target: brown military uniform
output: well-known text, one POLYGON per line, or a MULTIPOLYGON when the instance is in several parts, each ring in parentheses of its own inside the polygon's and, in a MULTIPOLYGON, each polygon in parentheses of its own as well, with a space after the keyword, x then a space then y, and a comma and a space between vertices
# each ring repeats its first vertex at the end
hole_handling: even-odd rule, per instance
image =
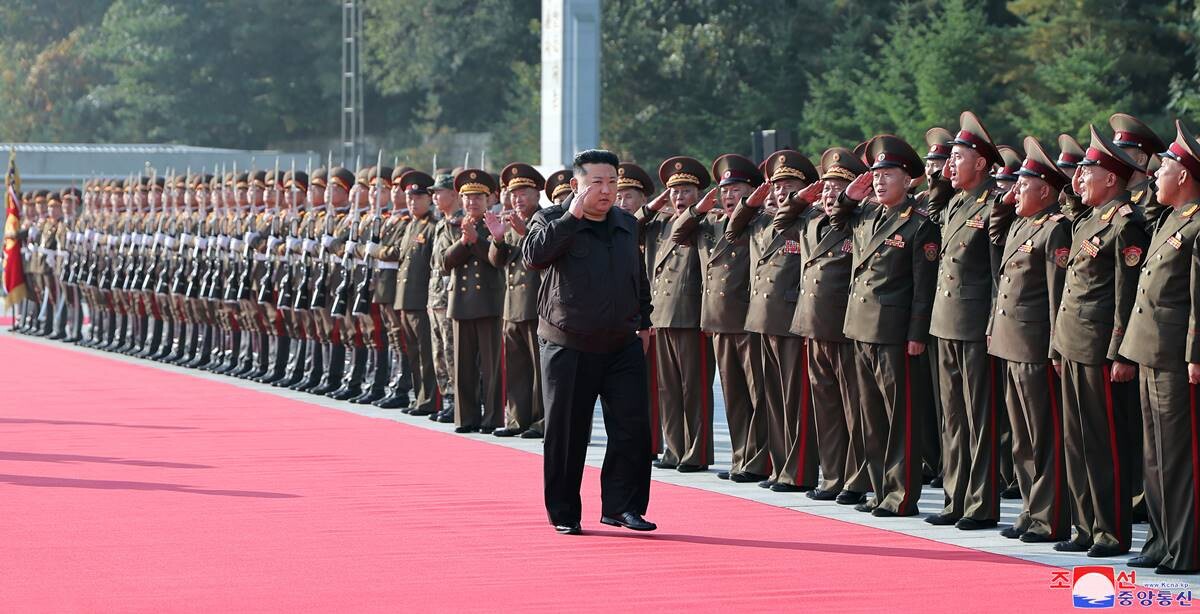
POLYGON ((394 259, 398 266, 396 295, 393 307, 400 317, 401 334, 411 373, 415 399, 411 407, 423 414, 441 409, 441 396, 437 383, 429 310, 430 280, 433 273, 432 260, 435 249, 435 231, 437 226, 433 219, 433 212, 428 212, 425 217, 411 219, 399 244, 386 247, 381 254, 381 259, 394 259))
POLYGON ((540 274, 525 267, 521 259, 524 236, 509 228, 502 239, 490 241, 488 257, 492 265, 503 272, 505 289, 502 331, 504 380, 505 428, 510 431, 532 430, 538 433, 544 433, 544 415, 537 330, 537 300, 540 283, 540 274))

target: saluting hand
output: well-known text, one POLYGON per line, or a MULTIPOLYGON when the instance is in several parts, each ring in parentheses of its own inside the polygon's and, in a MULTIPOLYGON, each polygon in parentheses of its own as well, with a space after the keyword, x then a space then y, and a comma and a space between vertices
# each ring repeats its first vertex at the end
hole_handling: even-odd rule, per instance
POLYGON ((765 203, 767 198, 771 193, 772 187, 769 182, 764 182, 758 186, 750 196, 746 200, 746 206, 753 208, 759 208, 765 203))
POLYGON ((695 206, 695 211, 697 214, 704 215, 713 209, 716 203, 717 192, 717 188, 711 188, 705 195, 695 206))
POLYGON ((795 197, 808 204, 813 204, 819 199, 824 187, 825 182, 821 180, 818 180, 807 186, 795 194, 795 197))
POLYGON ((665 190, 647 205, 651 211, 657 212, 663 209, 669 203, 669 190, 665 190))
POLYGON ((576 193, 571 203, 568 212, 577 219, 582 219, 584 216, 584 205, 586 200, 592 193, 592 184, 587 184, 580 191, 576 193))
POLYGON ((870 193, 872 188, 873 172, 868 171, 858 176, 847 187, 845 191, 847 197, 855 201, 861 201, 867 197, 870 193))

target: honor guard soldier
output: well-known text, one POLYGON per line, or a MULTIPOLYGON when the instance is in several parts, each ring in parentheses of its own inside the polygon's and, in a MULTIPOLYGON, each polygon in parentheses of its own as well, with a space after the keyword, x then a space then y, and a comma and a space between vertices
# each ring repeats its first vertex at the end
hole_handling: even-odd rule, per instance
POLYGON ((934 525, 953 525, 965 531, 995 526, 999 517, 1000 471, 998 412, 994 392, 997 381, 994 365, 986 347, 986 319, 978 315, 990 312, 993 274, 993 243, 989 234, 1004 232, 1010 220, 993 216, 999 192, 990 171, 993 164, 1002 164, 1002 157, 979 119, 968 110, 960 118, 961 128, 955 137, 949 164, 953 169, 951 184, 957 191, 946 208, 938 257, 939 267, 929 331, 937 343, 940 393, 944 416, 943 455, 943 482, 947 499, 943 511, 925 520, 934 525))
POLYGON ((700 200, 700 192, 712 182, 707 169, 694 158, 679 156, 664 161, 659 169, 659 179, 668 190, 647 207, 639 220, 647 242, 656 244, 654 264, 650 272, 652 311, 651 320, 656 332, 656 358, 660 417, 665 444, 662 457, 654 466, 686 472, 705 471, 714 461, 712 434, 712 385, 715 372, 710 340, 700 329, 702 278, 700 251, 695 243, 676 244, 671 241, 671 226, 675 218, 700 200))
POLYGON ((1200 144, 1181 122, 1176 121, 1177 137, 1162 155, 1162 165, 1155 174, 1158 200, 1168 208, 1156 223, 1138 283, 1128 329, 1120 347, 1120 354, 1139 364, 1139 387, 1142 405, 1144 437, 1145 500, 1151 528, 1140 555, 1128 561, 1129 566, 1151 568, 1160 574, 1193 574, 1200 570, 1200 505, 1197 501, 1197 481, 1200 477, 1200 443, 1198 431, 1197 387, 1200 383, 1200 342, 1197 338, 1197 311, 1200 306, 1200 292, 1196 282, 1200 261, 1200 144))
POLYGON ((334 295, 348 273, 341 264, 345 243, 348 239, 352 220, 350 213, 350 193, 356 181, 354 173, 343 167, 332 167, 327 173, 324 199, 327 213, 316 222, 321 247, 317 257, 317 273, 313 283, 311 310, 316 321, 321 338, 326 344, 323 352, 324 368, 320 380, 313 386, 305 389, 312 394, 327 395, 338 390, 345 374, 346 342, 343 338, 342 324, 336 320, 331 312, 334 295))
POLYGON ((1001 531, 1003 536, 1029 542, 1053 542, 1064 538, 1069 532, 1070 510, 1067 499, 1062 446, 1059 437, 1062 426, 1061 382, 1051 362, 1058 357, 1049 345, 1065 280, 1071 241, 1070 221, 1058 211, 1058 194, 1069 185, 1069 178, 1061 172, 1036 138, 1027 137, 1024 142, 1026 158, 1017 172, 1017 186, 1004 197, 1016 205, 1016 218, 1008 231, 999 265, 997 294, 988 323, 988 353, 1004 361, 1003 387, 1012 435, 1013 462, 1023 507, 1014 524, 1001 531))
POLYGON ((792 332, 805 338, 807 365, 822 478, 819 486, 806 494, 814 500, 836 500, 840 505, 862 504, 871 486, 865 458, 863 428, 855 370, 854 347, 843 331, 843 321, 847 306, 853 256, 853 239, 847 226, 834 227, 829 213, 848 184, 869 169, 847 148, 834 147, 825 151, 821 158, 820 192, 814 195, 814 204, 787 233, 801 246, 799 296, 791 327, 792 332))
POLYGON ((847 225, 852 235, 852 262, 850 292, 843 331, 854 343, 859 394, 868 469, 875 498, 854 508, 878 516, 909 516, 917 514, 921 485, 919 428, 912 400, 911 362, 926 349, 940 249, 937 227, 925 217, 908 192, 909 181, 923 174, 923 161, 904 140, 887 134, 872 139, 865 148, 873 173, 864 173, 849 185, 834 208, 834 226, 847 225))
POLYGON ((500 318, 503 312, 503 273, 488 261, 490 234, 483 219, 498 188, 491 175, 482 169, 465 169, 454 178, 454 186, 461 198, 466 213, 457 229, 449 227, 439 237, 442 270, 449 275, 447 316, 452 320, 454 332, 455 396, 455 431, 460 433, 477 432, 489 434, 499 427, 503 419, 501 380, 496 368, 501 359, 501 335, 500 318))
POLYGON ((522 260, 522 251, 529 221, 540 208, 539 199, 546 182, 537 170, 525 163, 511 163, 500 172, 503 211, 499 215, 489 212, 483 217, 491 236, 488 254, 489 262, 506 276, 502 327, 505 425, 492 433, 499 437, 519 436, 534 439, 542 438, 544 431, 544 417, 537 331, 537 300, 541 274, 526 268, 522 260))
POLYGON ((1092 127, 1090 144, 1076 179, 1083 204, 1091 209, 1075 220, 1065 289, 1053 331, 1053 347, 1061 356, 1066 466, 1076 532, 1074 538, 1055 544, 1056 551, 1085 552, 1094 557, 1120 555, 1130 550, 1131 530, 1130 464, 1138 461, 1129 456, 1128 412, 1138 410, 1135 363, 1119 352, 1133 308, 1139 272, 1149 243, 1141 211, 1130 202, 1126 182, 1140 167, 1123 151, 1092 127))
POLYGON ((734 207, 763 183, 763 177, 751 160, 736 154, 725 154, 713 162, 712 173, 719 183, 719 208, 717 194, 710 194, 674 218, 671 239, 675 245, 693 244, 699 247, 703 276, 703 290, 700 314, 700 328, 711 336, 713 353, 720 376, 732 449, 729 471, 719 473, 718 477, 738 482, 757 482, 767 479, 770 473, 767 414, 763 409, 763 373, 760 335, 745 330, 746 313, 750 297, 750 261, 749 236, 744 234, 731 242, 726 236, 726 227, 734 207))
POLYGON ((408 380, 410 368, 406 352, 401 313, 395 307, 399 282, 397 257, 405 232, 412 219, 409 209, 407 194, 399 179, 412 167, 399 167, 391 170, 389 183, 391 211, 384 219, 380 229, 378 246, 372 249, 372 256, 375 268, 374 289, 372 299, 378 307, 388 348, 387 356, 390 366, 391 375, 379 398, 372 400, 371 405, 387 408, 409 408, 409 393, 412 388, 412 382, 408 380))
POLYGON ((771 475, 758 485, 779 492, 801 492, 817 487, 818 465, 816 434, 808 385, 808 374, 804 339, 790 330, 797 306, 801 268, 801 248, 798 241, 785 232, 802 216, 807 214, 808 202, 790 196, 818 180, 818 171, 804 155, 792 150, 780 150, 764 160, 765 175, 769 182, 736 207, 725 232, 729 241, 749 237, 750 257, 750 300, 747 311, 745 330, 761 335, 764 402, 760 405, 767 416, 771 475), (774 213, 765 206, 765 199, 772 194, 777 208, 774 213))

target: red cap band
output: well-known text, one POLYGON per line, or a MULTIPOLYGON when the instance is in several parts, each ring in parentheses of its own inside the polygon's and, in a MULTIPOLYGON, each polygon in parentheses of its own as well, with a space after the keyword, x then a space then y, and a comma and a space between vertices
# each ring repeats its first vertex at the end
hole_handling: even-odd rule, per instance
POLYGON ((1100 166, 1126 180, 1133 174, 1134 169, 1112 156, 1104 152, 1094 148, 1088 147, 1086 154, 1086 160, 1099 164, 1100 166))

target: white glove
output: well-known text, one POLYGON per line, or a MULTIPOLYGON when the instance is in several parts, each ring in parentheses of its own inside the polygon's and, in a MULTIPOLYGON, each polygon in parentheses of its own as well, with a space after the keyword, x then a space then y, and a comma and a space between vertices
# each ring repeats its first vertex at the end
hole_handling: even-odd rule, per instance
POLYGON ((217 243, 219 248, 224 248, 228 247, 231 241, 227 235, 220 235, 217 239, 217 243))
POLYGON ((295 252, 299 246, 300 240, 292 237, 288 237, 285 244, 285 248, 287 252, 295 252))
POLYGON ((311 253, 315 252, 317 243, 316 241, 309 239, 305 239, 302 243, 302 250, 306 253, 312 254, 311 253))
POLYGON ((381 248, 380 244, 372 242, 367 242, 366 247, 367 255, 371 257, 377 257, 379 252, 381 248))
POLYGON ((345 244, 346 253, 354 253, 357 245, 356 241, 351 241, 347 240, 345 244))
POLYGON ((197 247, 203 250, 207 247, 208 243, 208 238, 198 238, 195 243, 197 247))
POLYGON ((335 237, 331 235, 323 235, 321 239, 322 245, 327 249, 331 247, 335 239, 335 237))

